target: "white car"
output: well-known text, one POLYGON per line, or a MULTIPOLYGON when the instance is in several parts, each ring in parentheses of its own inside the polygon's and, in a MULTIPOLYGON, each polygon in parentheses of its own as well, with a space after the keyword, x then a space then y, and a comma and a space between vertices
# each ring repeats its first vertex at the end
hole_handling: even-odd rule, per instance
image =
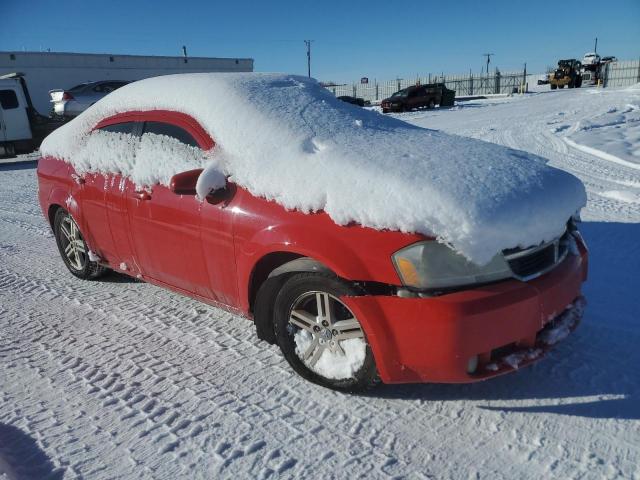
POLYGON ((63 117, 75 117, 81 113, 96 102, 115 90, 129 83, 128 81, 122 81, 110 80, 106 81, 91 82, 80 84, 68 90, 57 89, 49 91, 54 114, 63 117))
POLYGON ((600 62, 600 57, 597 53, 593 52, 589 52, 591 53, 586 53, 583 58, 582 64, 585 65, 594 65, 600 62))

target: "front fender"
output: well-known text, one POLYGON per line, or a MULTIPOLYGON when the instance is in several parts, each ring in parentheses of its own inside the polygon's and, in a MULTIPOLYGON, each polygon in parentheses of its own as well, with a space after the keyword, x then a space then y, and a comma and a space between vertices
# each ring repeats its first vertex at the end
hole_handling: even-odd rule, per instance
POLYGON ((243 310, 248 310, 248 290, 252 274, 257 263, 266 255, 277 252, 289 253, 314 259, 321 263, 340 277, 350 280, 365 280, 370 278, 371 274, 368 268, 354 249, 345 241, 338 236, 327 232, 320 228, 315 228, 305 225, 284 224, 286 225, 270 226, 259 230, 236 246, 237 250, 238 288, 240 295, 243 310))

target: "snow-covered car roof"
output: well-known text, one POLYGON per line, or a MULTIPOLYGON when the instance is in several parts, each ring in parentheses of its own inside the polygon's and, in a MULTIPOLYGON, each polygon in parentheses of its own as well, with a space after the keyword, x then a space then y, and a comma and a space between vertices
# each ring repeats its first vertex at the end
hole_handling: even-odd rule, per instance
POLYGON ((41 147, 42 155, 64 159, 79 167, 78 158, 87 156, 89 134, 98 122, 117 113, 160 109, 182 112, 195 118, 215 141, 205 173, 222 172, 255 195, 277 202, 287 208, 308 212, 324 210, 337 224, 356 223, 373 228, 415 232, 437 237, 476 263, 486 263, 501 250, 518 246, 528 246, 553 239, 564 232, 567 219, 587 203, 582 182, 568 173, 551 167, 540 157, 481 141, 416 127, 399 120, 341 102, 313 79, 284 74, 226 73, 168 75, 141 80, 118 89, 46 138, 41 147))

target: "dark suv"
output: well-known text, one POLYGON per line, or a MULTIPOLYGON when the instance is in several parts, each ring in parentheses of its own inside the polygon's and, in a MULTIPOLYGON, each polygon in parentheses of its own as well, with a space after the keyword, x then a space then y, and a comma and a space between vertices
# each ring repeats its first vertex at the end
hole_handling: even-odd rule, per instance
POLYGON ((444 106, 453 106, 456 91, 448 89, 442 82, 437 84, 415 85, 401 90, 395 93, 390 97, 383 100, 381 103, 383 113, 407 111, 418 108, 433 108, 437 105, 444 106))

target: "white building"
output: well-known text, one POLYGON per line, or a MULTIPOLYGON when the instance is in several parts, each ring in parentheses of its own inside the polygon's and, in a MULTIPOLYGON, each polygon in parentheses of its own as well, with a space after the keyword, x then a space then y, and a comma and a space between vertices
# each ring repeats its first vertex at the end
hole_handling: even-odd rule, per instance
POLYGON ((72 53, 0 51, 0 75, 13 72, 20 72, 24 73, 34 106, 41 114, 48 115, 51 109, 50 99, 48 91, 54 89, 68 89, 83 82, 105 80, 137 80, 149 77, 176 73, 199 72, 253 72, 253 58, 226 58, 150 56, 72 53))

